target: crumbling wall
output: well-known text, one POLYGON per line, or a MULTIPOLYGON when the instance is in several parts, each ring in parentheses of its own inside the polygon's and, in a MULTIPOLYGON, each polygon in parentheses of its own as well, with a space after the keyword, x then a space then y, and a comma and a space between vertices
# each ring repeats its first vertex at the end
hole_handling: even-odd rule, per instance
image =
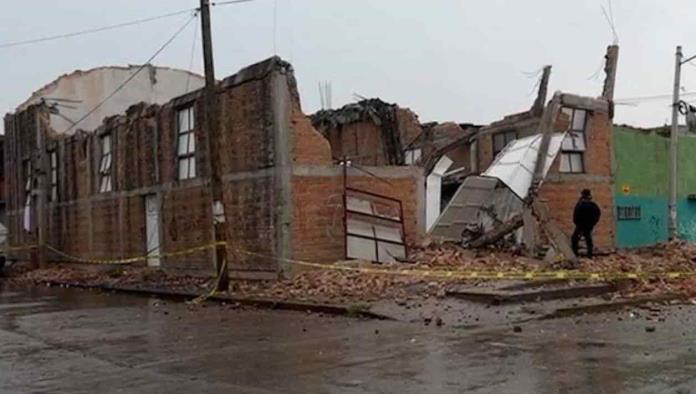
POLYGON ((607 105, 607 110, 590 109, 586 131, 587 147, 585 154, 585 172, 578 174, 561 173, 558 169, 560 156, 556 159, 543 186, 539 189, 541 198, 548 200, 551 215, 559 224, 566 234, 571 235, 575 227, 572 221, 573 210, 583 188, 591 189, 593 197, 602 210, 602 216, 595 230, 595 244, 599 247, 612 249, 615 245, 615 216, 613 192, 614 186, 612 163, 613 142, 612 131, 612 122, 607 105))
MULTIPOLYGON (((100 128, 92 132, 79 132, 71 136, 48 134, 49 146, 55 146, 59 154, 59 201, 49 203, 48 226, 49 244, 76 257, 100 259, 127 257, 146 254, 145 197, 155 194, 160 202, 160 247, 162 252, 180 251, 212 242, 213 236, 209 180, 210 170, 206 152, 207 134, 202 131, 203 98, 200 92, 193 92, 160 106, 134 105, 125 114, 107 119, 100 128), (197 174, 195 179, 178 180, 176 117, 178 110, 189 105, 194 106, 197 174), (98 193, 100 150, 99 137, 108 133, 113 139, 112 192, 98 193)), ((219 141, 223 149, 219 160, 223 170, 223 187, 225 194, 227 236, 235 246, 255 253, 273 256, 277 254, 277 227, 278 207, 283 205, 278 187, 281 177, 274 169, 281 167, 278 151, 279 123, 288 123, 277 103, 279 96, 288 97, 289 86, 274 83, 278 75, 292 74, 289 66, 276 57, 246 68, 218 85, 218 104, 220 108, 219 141)), ((17 153, 7 156, 5 163, 22 163, 22 157, 33 154, 35 145, 34 111, 27 110, 7 118, 8 138, 17 153)), ((209 250, 180 257, 163 258, 162 267, 200 274, 214 274, 213 257, 209 250)), ((11 190, 16 191, 10 210, 13 226, 11 243, 17 245, 34 240, 20 230, 24 200, 22 171, 15 171, 11 176, 11 190)), ((273 260, 229 252, 230 270, 252 270, 276 273, 277 263, 273 260)))
MULTIPOLYGON (((47 131, 49 148, 58 151, 59 173, 59 200, 48 203, 47 243, 71 255, 93 259, 109 259, 145 255, 147 246, 146 199, 153 195, 160 204, 160 252, 165 253, 179 251, 210 243, 214 240, 210 190, 210 165, 206 150, 208 134, 202 131, 204 107, 202 92, 198 91, 177 98, 163 105, 133 105, 125 114, 108 118, 97 130, 66 136, 47 131), (178 180, 177 140, 177 111, 189 106, 194 107, 197 177, 185 180, 178 180), (101 154, 100 136, 111 134, 113 148, 112 181, 113 191, 100 193, 98 189, 101 154)), ((219 123, 217 137, 222 148, 219 161, 222 171, 229 270, 232 276, 273 277, 283 270, 280 262, 292 257, 327 262, 343 257, 343 240, 337 245, 327 230, 334 219, 334 207, 324 204, 328 197, 343 191, 342 168, 332 164, 330 143, 317 132, 302 112, 291 66, 276 57, 247 68, 218 84, 219 123)), ((20 231, 24 196, 23 174, 16 169, 22 158, 35 153, 35 111, 29 109, 7 118, 8 140, 6 163, 15 173, 6 172, 11 179, 7 186, 18 193, 12 200, 13 245, 34 242, 33 235, 20 231)), ((349 184, 403 200, 408 241, 417 239, 423 181, 419 169, 414 168, 374 169, 388 184, 366 174, 352 175, 349 184)), ((214 274, 213 253, 208 249, 184 256, 162 258, 162 268, 192 274, 214 274)))
MULTIPOLYGON (((612 160, 611 105, 605 100, 568 95, 564 95, 577 104, 571 107, 588 110, 588 121, 586 129, 587 145, 585 156, 585 172, 578 174, 559 173, 560 154, 554 163, 540 192, 540 197, 548 201, 551 215, 567 235, 571 235, 574 229, 572 218, 573 209, 583 188, 590 188, 602 210, 602 218, 597 227, 595 244, 600 247, 610 248, 615 246, 614 206, 612 194, 613 186, 612 160)), ((483 128, 477 136, 477 153, 480 170, 485 170, 493 161, 493 138, 495 134, 505 131, 516 131, 519 139, 537 133, 541 119, 529 111, 523 113, 512 115, 483 128)), ((557 131, 565 131, 568 127, 569 117, 561 112, 555 122, 554 127, 557 131)))
POLYGON ((389 104, 377 99, 372 99, 350 104, 336 110, 326 110, 320 111, 311 117, 313 126, 329 140, 334 160, 347 156, 357 164, 375 166, 404 164, 404 150, 410 142, 417 138, 422 130, 416 114, 407 109, 401 108, 394 104, 389 104))

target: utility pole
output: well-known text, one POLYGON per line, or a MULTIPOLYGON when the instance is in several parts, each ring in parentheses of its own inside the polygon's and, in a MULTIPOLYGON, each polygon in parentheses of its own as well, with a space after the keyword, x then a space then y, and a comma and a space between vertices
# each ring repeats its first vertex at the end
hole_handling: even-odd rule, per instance
POLYGON ((672 112, 672 121, 670 137, 669 198, 669 215, 668 232, 670 241, 679 238, 677 220, 678 170, 678 147, 679 127, 678 123, 679 119, 680 95, 681 81, 681 66, 696 59, 696 55, 684 60, 681 46, 677 46, 676 54, 672 112))
POLYGON ((34 112, 36 119, 36 137, 38 154, 36 158, 38 163, 34 166, 37 176, 36 194, 37 204, 36 210, 37 222, 37 257, 39 268, 46 268, 46 242, 47 210, 47 182, 48 165, 46 147, 46 135, 42 126, 42 118, 45 107, 43 104, 36 107, 34 112))
POLYGON ((670 241, 678 238, 677 217, 677 194, 678 184, 677 180, 678 162, 678 129, 681 68, 683 55, 681 46, 677 46, 675 65, 675 71, 673 93, 672 116, 672 122, 670 136, 670 145, 669 156, 670 160, 669 175, 669 201, 668 206, 669 210, 668 225, 668 233, 670 241))
POLYGON ((216 244, 215 251, 215 261, 216 269, 219 279, 216 285, 216 291, 227 291, 229 286, 229 277, 226 261, 227 253, 223 197, 219 139, 220 135, 219 124, 219 113, 213 55, 210 10, 210 0, 200 0, 200 7, 203 49, 205 78, 206 82, 204 93, 203 130, 206 135, 206 143, 211 183, 211 194, 212 198, 211 205, 212 218, 214 222, 214 236, 216 244))

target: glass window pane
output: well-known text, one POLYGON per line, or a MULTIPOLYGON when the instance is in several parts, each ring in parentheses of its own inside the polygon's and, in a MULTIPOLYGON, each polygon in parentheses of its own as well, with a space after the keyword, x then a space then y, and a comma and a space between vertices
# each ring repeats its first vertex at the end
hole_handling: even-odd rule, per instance
POLYGON ((57 156, 56 152, 51 152, 51 156, 50 154, 51 160, 51 167, 54 167, 54 169, 57 165, 57 156))
POLYGON ((570 164, 569 153, 562 153, 560 159, 559 171, 562 172, 569 172, 571 171, 570 164))
POLYGON ((195 135, 192 131, 190 134, 189 132, 188 151, 187 153, 194 153, 195 151, 195 135))
POLYGON ((573 144, 575 149, 574 150, 580 151, 584 151, 586 150, 585 139, 584 133, 578 132, 574 132, 572 133, 573 139, 573 144))
POLYGON ((196 176, 196 165, 195 156, 193 156, 188 159, 189 161, 189 178, 195 178, 196 176))
POLYGON ((188 165, 188 159, 184 158, 179 160, 179 179, 187 179, 189 170, 188 165))
POLYGON ((572 135, 570 133, 568 134, 567 134, 562 143, 562 150, 565 150, 570 151, 574 150, 574 143, 572 135))
POLYGON ((505 145, 505 139, 504 135, 500 134, 496 134, 494 137, 494 152, 498 152, 502 150, 505 145))
POLYGON ((188 109, 184 109, 179 111, 178 112, 178 117, 177 128, 179 133, 187 131, 189 128, 189 113, 188 109))
POLYGON ((505 134, 505 143, 506 145, 513 141, 517 139, 517 133, 514 131, 510 131, 505 134))
POLYGON ((189 133, 183 133, 185 134, 180 134, 178 140, 178 154, 179 156, 186 155, 188 152, 187 147, 188 145, 189 133))
POLYGON ((111 152, 111 137, 110 135, 106 135, 102 137, 102 154, 107 154, 111 152))
POLYGON ((189 122, 188 123, 189 130, 193 130, 195 127, 195 121, 193 105, 187 109, 189 122))
POLYGON ((584 131, 585 127, 586 117, 586 111, 584 110, 577 110, 577 108, 574 112, 573 122, 572 126, 572 130, 577 130, 584 131))
POLYGON ((571 172, 576 172, 574 173, 583 172, 583 159, 582 154, 578 153, 573 153, 569 155, 570 161, 571 172))

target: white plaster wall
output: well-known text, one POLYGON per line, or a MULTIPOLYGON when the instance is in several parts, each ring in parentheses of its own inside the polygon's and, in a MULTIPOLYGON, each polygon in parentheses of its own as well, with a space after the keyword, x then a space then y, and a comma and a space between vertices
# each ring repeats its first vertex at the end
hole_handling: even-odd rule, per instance
MULTIPOLYGON (((105 102, 102 106, 72 129, 70 121, 58 115, 51 115, 51 125, 55 132, 60 133, 74 134, 77 129, 92 131, 99 127, 106 117, 124 113, 131 106, 140 102, 152 104, 163 104, 174 98, 204 86, 204 78, 187 71, 153 66, 147 66, 121 90, 105 102)), ((139 66, 127 67, 103 67, 85 71, 78 71, 61 77, 34 93, 31 98, 18 107, 18 111, 45 98, 49 104, 57 102, 66 105, 57 107, 61 114, 74 122, 81 118, 102 101, 137 70, 139 66), (50 100, 53 99, 63 99, 80 101, 76 103, 50 100), (77 107, 68 108, 64 106, 77 107)))

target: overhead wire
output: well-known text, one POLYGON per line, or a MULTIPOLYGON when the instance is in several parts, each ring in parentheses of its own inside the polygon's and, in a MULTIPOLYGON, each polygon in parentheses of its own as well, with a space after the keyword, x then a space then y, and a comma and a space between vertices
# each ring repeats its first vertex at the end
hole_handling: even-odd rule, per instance
POLYGON ((69 38, 111 30, 137 25, 172 17, 192 12, 197 10, 197 8, 189 8, 189 9, 177 11, 156 16, 110 25, 61 34, 11 42, 0 43, 0 49, 9 48, 47 42, 52 41, 69 38))
POLYGON ((65 134, 70 131, 94 113, 126 86, 131 81, 144 69, 151 64, 152 61, 173 42, 175 38, 179 36, 192 21, 198 17, 198 10, 195 10, 194 14, 152 55, 148 59, 145 63, 138 67, 138 69, 119 85, 108 95, 73 124, 64 131, 65 134))
MULTIPOLYGON (((615 100, 616 103, 641 102, 647 101, 668 100, 672 100, 672 94, 666 94, 662 95, 644 96, 624 98, 615 100)), ((685 92, 680 94, 682 96, 695 96, 696 92, 685 92)))
POLYGON ((609 11, 607 13, 607 8, 601 5, 601 9, 606 20, 612 32, 614 40, 614 44, 618 44, 619 40, 618 34, 615 25, 612 2, 611 0, 607 0, 608 4, 609 11))
POLYGON ((211 5, 214 6, 221 6, 233 4, 243 3, 255 1, 256 0, 231 0, 227 1, 223 1, 211 2, 211 5))
MULTIPOLYGON (((196 45, 198 40, 198 35, 199 29, 194 26, 194 32, 193 43, 192 43, 188 70, 189 72, 187 76, 185 93, 189 93, 191 77, 193 73, 193 69, 195 56, 196 45)), ((194 14, 194 19, 198 19, 198 13, 194 14)))

